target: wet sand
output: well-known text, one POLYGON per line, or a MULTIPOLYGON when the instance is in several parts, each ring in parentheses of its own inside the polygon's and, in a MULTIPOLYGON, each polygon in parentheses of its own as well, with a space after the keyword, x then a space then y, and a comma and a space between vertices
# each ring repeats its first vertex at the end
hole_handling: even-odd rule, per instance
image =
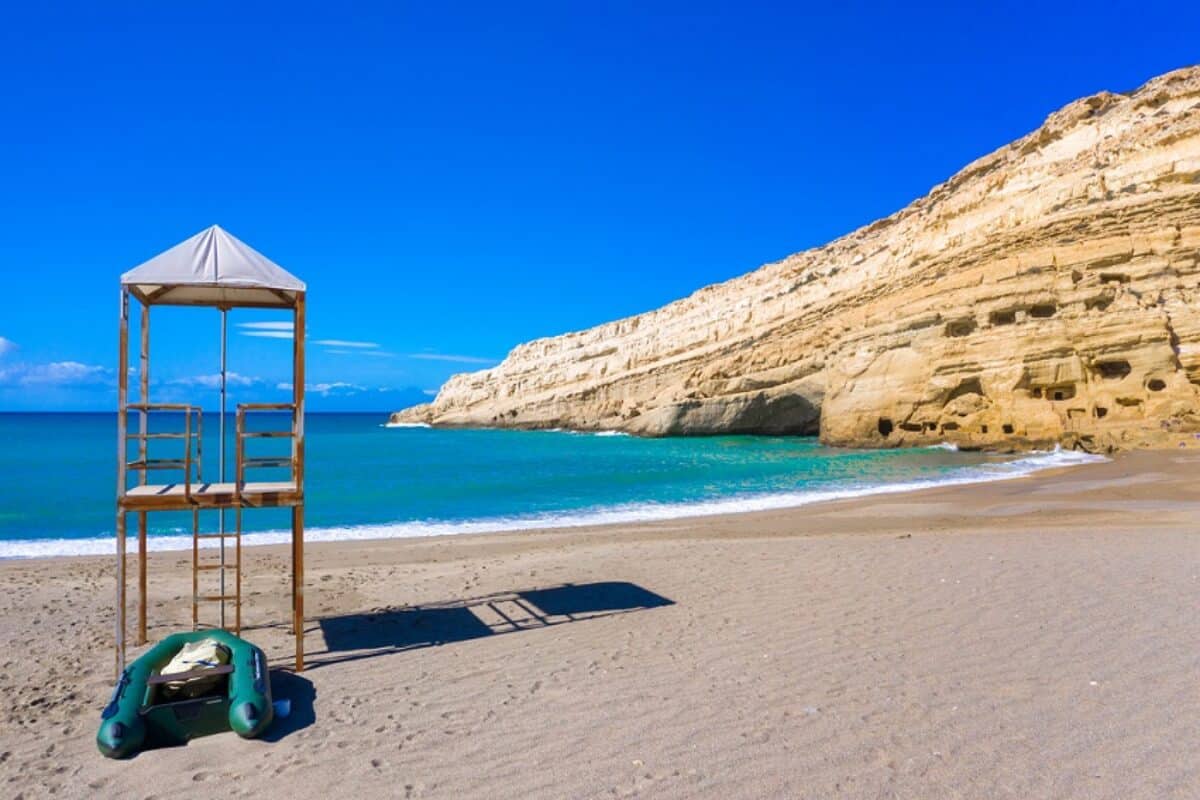
MULTIPOLYGON (((1200 796, 1200 484, 1200 455, 1162 451, 1004 482, 836 502, 790 510, 585 529, 315 545, 308 547, 308 671, 290 674, 287 554, 280 546, 247 550, 245 635, 268 650, 276 695, 290 698, 294 710, 260 742, 221 734, 117 763, 101 757, 93 745, 98 716, 112 686, 113 563, 110 557, 0 562, 0 688, 5 701, 0 736, 0 791, 5 797, 332 796, 472 798, 688 797, 715 798, 1194 798, 1200 796)), ((150 555, 150 640, 190 626, 190 553, 150 555)))

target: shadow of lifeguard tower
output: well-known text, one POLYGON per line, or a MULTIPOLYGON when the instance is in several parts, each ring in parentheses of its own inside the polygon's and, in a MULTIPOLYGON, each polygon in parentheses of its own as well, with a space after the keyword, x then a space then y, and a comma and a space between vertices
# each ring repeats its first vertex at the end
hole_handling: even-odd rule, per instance
POLYGON ((536 630, 633 612, 672 606, 674 601, 638 585, 620 580, 580 584, 563 584, 538 588, 494 593, 479 597, 319 618, 317 622, 327 650, 313 652, 315 667, 423 648, 440 646, 511 633, 536 630))
POLYGON ((130 513, 136 516, 138 527, 138 620, 136 644, 146 643, 147 575, 146 543, 149 512, 190 512, 192 516, 192 628, 200 626, 200 603, 220 604, 220 627, 241 630, 241 541, 244 508, 291 508, 292 602, 296 671, 304 669, 304 601, 303 595, 305 312, 306 286, 302 281, 215 225, 138 266, 121 277, 120 344, 118 380, 117 575, 116 664, 118 676, 126 662, 126 525, 130 513), (221 394, 218 480, 206 481, 203 475, 203 413, 200 405, 151 403, 150 396, 150 309, 162 306, 210 307, 221 311, 221 394), (236 410, 234 479, 226 479, 226 312, 236 308, 291 310, 293 316, 292 397, 291 403, 240 403, 236 410), (130 297, 141 305, 138 402, 128 401, 130 297), (290 440, 290 455, 254 458, 247 454, 249 439, 290 440), (286 480, 248 481, 246 472, 266 468, 287 470, 286 480), (248 417, 287 416, 291 422, 275 431, 248 422, 248 417), (217 509, 220 521, 217 531, 201 530, 200 511, 217 509), (201 591, 201 575, 218 577, 217 592, 201 591), (235 528, 226 531, 225 511, 234 512, 235 528), (151 451, 168 445, 173 450, 167 458, 151 451), (202 554, 216 549, 220 558, 202 561, 202 554), (234 608, 232 627, 225 616, 227 603, 234 608), (226 544, 233 542, 233 562, 229 562, 226 544))

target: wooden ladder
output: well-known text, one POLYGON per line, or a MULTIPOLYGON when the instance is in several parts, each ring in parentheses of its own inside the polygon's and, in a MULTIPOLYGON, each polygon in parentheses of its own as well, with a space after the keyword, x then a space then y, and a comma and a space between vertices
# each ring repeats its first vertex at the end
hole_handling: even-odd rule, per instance
POLYGON ((233 531, 201 533, 199 509, 193 509, 192 589, 192 626, 194 631, 200 627, 199 607, 201 603, 220 603, 219 623, 215 627, 231 630, 237 635, 241 634, 242 574, 242 510, 240 506, 234 509, 235 526, 233 531), (211 558, 202 562, 200 540, 217 539, 219 559, 215 561, 211 558), (203 573, 215 573, 218 581, 218 590, 214 593, 201 593, 199 575, 203 573), (228 626, 225 611, 226 602, 232 602, 234 610, 234 623, 232 629, 228 626), (234 539, 233 564, 227 562, 225 545, 227 539, 234 539), (230 571, 234 572, 233 589, 230 594, 227 576, 230 571))
MULTIPOLYGON (((201 603, 220 603, 220 621, 217 627, 232 631, 237 635, 241 634, 242 576, 242 546, 245 475, 247 469, 266 468, 290 468, 292 481, 296 479, 294 455, 251 458, 246 453, 246 439, 296 439, 295 405, 276 404, 239 404, 237 408, 235 436, 236 445, 235 458, 234 511, 235 522, 234 531, 201 533, 199 508, 193 508, 192 607, 193 631, 201 627, 199 607, 201 603), (275 411, 292 411, 290 430, 251 431, 246 428, 246 412, 275 411), (202 561, 200 542, 206 539, 218 540, 219 559, 202 561), (214 593, 203 593, 200 586, 202 573, 215 573, 219 589, 214 593), (225 603, 233 603, 234 617, 232 629, 227 623, 225 603), (233 563, 227 561, 225 544, 228 539, 234 540, 233 563), (231 592, 228 577, 229 572, 234 572, 231 592)), ((225 509, 220 509, 217 513, 224 513, 225 509)))

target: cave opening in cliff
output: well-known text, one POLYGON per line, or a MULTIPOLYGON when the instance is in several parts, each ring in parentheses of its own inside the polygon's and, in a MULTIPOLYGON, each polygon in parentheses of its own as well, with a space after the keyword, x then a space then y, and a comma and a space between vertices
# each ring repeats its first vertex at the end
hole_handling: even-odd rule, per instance
POLYGON ((1004 434, 1009 435, 1014 434, 1014 427, 1011 423, 1002 425, 1002 430, 1004 434))
POLYGON ((948 337, 955 338, 967 336, 976 330, 976 321, 972 318, 956 320, 947 323, 944 334, 948 337))
POLYGON ((886 438, 891 435, 894 429, 893 423, 890 419, 884 418, 880 418, 878 421, 877 428, 880 435, 886 438))
POLYGON ((1161 379, 1155 378, 1148 381, 1147 386, 1148 389, 1153 392, 1158 392, 1163 391, 1166 387, 1166 383, 1161 379))
POLYGON ((979 377, 972 377, 961 381, 950 393, 947 399, 947 403, 964 396, 971 395, 985 396, 979 377))
POLYGON ((1075 397, 1076 391, 1074 384, 1064 384, 1066 385, 1057 386, 1047 390, 1047 394, 1055 401, 1062 401, 1071 399, 1075 397))
POLYGON ((1109 380, 1118 380, 1127 377, 1131 372, 1131 366, 1129 362, 1124 360, 1113 360, 1100 362, 1096 364, 1096 368, 1102 378, 1109 380))
POLYGON ((1047 304, 1040 304, 1032 306, 1029 311, 1030 316, 1036 318, 1048 318, 1054 316, 1057 311, 1057 306, 1052 302, 1047 304))
POLYGON ((992 325, 1010 325, 1016 322, 1016 310, 1004 310, 991 312, 989 319, 992 325))
POLYGON ((1029 391, 1030 397, 1039 399, 1044 398, 1053 401, 1063 401, 1073 399, 1076 395, 1076 388, 1074 384, 1067 383, 1043 387, 1039 386, 1031 387, 1029 391))

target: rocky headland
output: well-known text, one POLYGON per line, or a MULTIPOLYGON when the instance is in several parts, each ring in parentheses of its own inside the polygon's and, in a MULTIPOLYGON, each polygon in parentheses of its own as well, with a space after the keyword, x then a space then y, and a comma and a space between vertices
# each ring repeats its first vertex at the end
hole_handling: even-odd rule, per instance
POLYGON ((431 403, 395 413, 392 420, 446 426, 611 429, 652 436, 740 433, 817 434, 830 445, 885 447, 950 442, 960 446, 1004 449, 1061 445, 1097 451, 1193 443, 1200 428, 1200 66, 1164 74, 1127 95, 1105 92, 1079 100, 1052 114, 1038 130, 976 161, 901 211, 818 248, 801 252, 653 311, 586 330, 518 345, 496 368, 451 377, 431 403))

